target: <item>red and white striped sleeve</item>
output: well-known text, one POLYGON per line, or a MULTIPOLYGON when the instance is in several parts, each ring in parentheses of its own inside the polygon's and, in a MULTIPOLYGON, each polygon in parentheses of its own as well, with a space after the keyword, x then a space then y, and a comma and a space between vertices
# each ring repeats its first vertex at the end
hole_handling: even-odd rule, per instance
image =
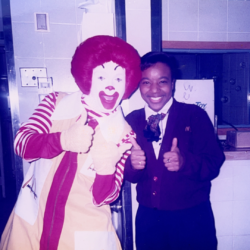
MULTIPOLYGON (((92 191, 93 195, 93 202, 95 206, 100 206, 109 204, 116 200, 119 196, 124 177, 124 170, 125 164, 127 159, 131 153, 131 150, 127 150, 116 165, 116 170, 114 174, 112 175, 100 175, 96 174, 96 178, 93 187, 92 191)), ((126 136, 129 138, 123 140, 124 143, 130 143, 129 136, 129 135, 126 136)), ((136 137, 134 131, 130 131, 130 136, 136 137)))
MULTIPOLYGON (((23 123, 16 135, 14 142, 14 149, 16 154, 29 161, 32 161, 37 159, 43 157, 44 151, 45 150, 41 150, 45 143, 53 139, 60 140, 60 136, 58 133, 50 136, 49 134, 52 124, 51 117, 55 109, 56 101, 59 93, 57 91, 46 96, 38 106, 35 111, 32 115, 27 122, 23 123)), ((55 152, 55 147, 58 147, 58 142, 56 142, 54 146, 54 150, 55 152)), ((52 150, 52 154, 56 153, 52 150)), ((47 151, 46 154, 50 154, 47 151)))

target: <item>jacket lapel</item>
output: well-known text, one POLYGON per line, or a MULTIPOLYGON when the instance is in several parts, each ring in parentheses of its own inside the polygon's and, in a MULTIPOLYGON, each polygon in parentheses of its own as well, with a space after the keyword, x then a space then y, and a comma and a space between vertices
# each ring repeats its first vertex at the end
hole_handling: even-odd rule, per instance
POLYGON ((140 119, 144 122, 140 123, 142 124, 142 127, 138 130, 141 131, 141 136, 137 136, 141 138, 140 145, 147 145, 147 147, 145 147, 146 152, 147 156, 151 158, 152 160, 152 157, 154 161, 156 161, 156 157, 155 156, 152 142, 148 142, 146 138, 145 138, 143 134, 143 130, 144 130, 147 124, 145 112, 145 111, 144 107, 141 111, 141 114, 140 119), (151 153, 152 152, 154 153, 151 153))
POLYGON ((164 153, 170 151, 172 143, 172 141, 174 137, 174 132, 175 126, 177 122, 178 118, 178 114, 180 114, 179 105, 175 100, 174 98, 173 103, 169 111, 169 115, 165 132, 162 144, 159 154, 159 160, 162 159, 164 153))

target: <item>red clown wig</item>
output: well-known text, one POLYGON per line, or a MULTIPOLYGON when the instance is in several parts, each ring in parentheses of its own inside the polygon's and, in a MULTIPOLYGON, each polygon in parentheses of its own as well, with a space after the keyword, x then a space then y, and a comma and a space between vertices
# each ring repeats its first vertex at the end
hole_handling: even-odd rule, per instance
POLYGON ((126 75, 126 81, 125 92, 123 98, 124 99, 128 98, 138 86, 141 77, 140 62, 140 58, 137 51, 129 44, 117 37, 101 35, 99 36, 95 36, 88 39, 83 42, 78 46, 72 59, 71 66, 71 72, 77 84, 81 91, 85 94, 89 94, 91 89, 92 81, 92 73, 94 68, 107 62, 112 61, 116 63, 125 69, 126 75))

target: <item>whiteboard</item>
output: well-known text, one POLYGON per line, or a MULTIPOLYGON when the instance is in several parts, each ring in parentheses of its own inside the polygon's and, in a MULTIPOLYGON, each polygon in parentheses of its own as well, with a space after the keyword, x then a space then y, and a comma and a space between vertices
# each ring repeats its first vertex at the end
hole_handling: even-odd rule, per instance
POLYGON ((175 90, 174 97, 177 101, 192 104, 194 104, 200 107, 206 111, 213 125, 214 125, 214 83, 212 79, 206 80, 208 79, 204 80, 177 80, 175 86, 175 90))

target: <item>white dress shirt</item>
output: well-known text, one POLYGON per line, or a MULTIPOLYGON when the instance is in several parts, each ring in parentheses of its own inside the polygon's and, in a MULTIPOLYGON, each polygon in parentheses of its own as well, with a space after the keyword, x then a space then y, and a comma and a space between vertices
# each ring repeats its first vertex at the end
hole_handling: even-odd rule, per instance
POLYGON ((156 158, 157 160, 158 158, 160 149, 162 142, 163 137, 164 137, 166 126, 168 118, 169 110, 173 102, 173 98, 171 97, 170 99, 164 106, 160 111, 156 112, 151 109, 148 105, 148 104, 145 105, 145 109, 146 121, 152 115, 162 114, 160 113, 166 114, 166 115, 163 120, 160 120, 159 124, 161 135, 160 134, 160 139, 158 142, 154 141, 152 143, 154 150, 156 158))

